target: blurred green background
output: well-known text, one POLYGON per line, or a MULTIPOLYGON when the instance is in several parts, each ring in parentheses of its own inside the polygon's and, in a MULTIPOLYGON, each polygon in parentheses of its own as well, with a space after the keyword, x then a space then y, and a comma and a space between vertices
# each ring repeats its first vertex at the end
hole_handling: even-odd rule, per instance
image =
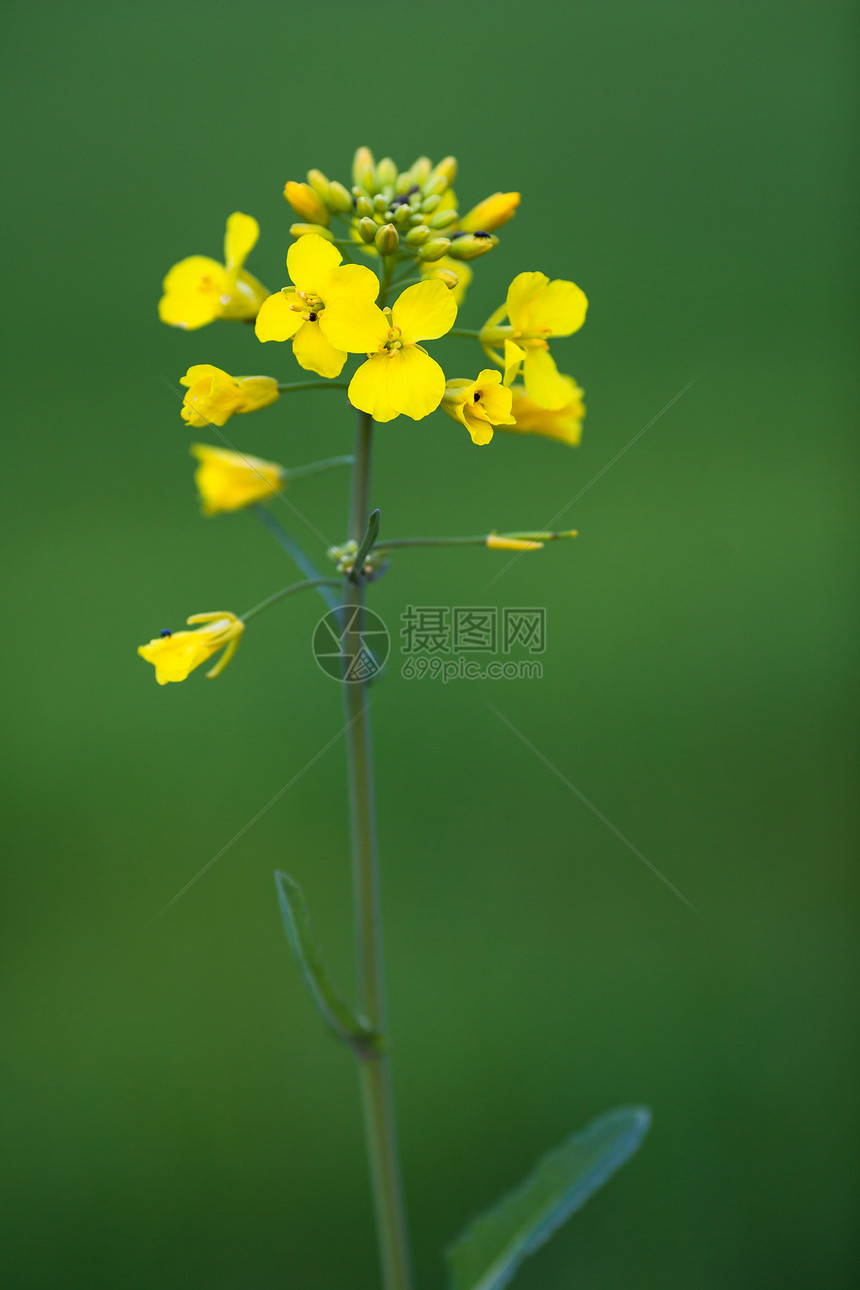
MULTIPOLYGON (((564 516, 581 538, 520 560, 487 594, 482 587, 506 557, 480 551, 403 553, 371 599, 395 631, 404 603, 547 605, 550 637, 543 681, 423 684, 390 672, 374 701, 396 1090, 420 1288, 441 1285, 441 1247, 548 1148, 595 1113, 625 1100, 650 1104, 655 1126, 641 1154, 519 1274, 520 1290, 852 1285, 850 1182, 857 1118, 852 1018, 854 775, 851 572, 854 560, 856 192, 842 172, 851 151, 855 9, 849 3, 374 5, 173 3, 8 5, 5 158, 7 501, 4 986, 2 1265, 8 1286, 138 1290, 371 1290, 378 1282, 354 1071, 348 1055, 325 1037, 287 952, 271 876, 280 865, 303 883, 335 978, 350 982, 351 924, 342 742, 332 747, 166 915, 158 911, 341 727, 340 694, 308 652, 319 602, 297 598, 260 619, 222 680, 159 688, 134 647, 197 610, 245 608, 293 578, 290 563, 249 514, 199 519, 187 443, 173 385, 192 361, 298 378, 288 347, 259 348, 251 329, 223 324, 186 334, 159 325, 155 309, 163 272, 186 253, 219 254, 226 214, 244 209, 263 225, 249 268, 279 287, 291 218, 280 192, 313 165, 345 179, 356 144, 399 159, 457 153, 463 207, 498 189, 521 189, 523 208, 479 270, 460 323, 479 326, 522 268, 575 279, 593 302, 585 330, 554 350, 588 392, 582 448, 500 434, 482 450, 441 413, 418 425, 402 418, 379 430, 373 495, 388 535, 545 525, 694 376, 699 380, 564 516), (491 712, 488 698, 698 907, 694 915, 491 712)), ((304 395, 230 424, 239 448, 291 464, 350 450, 353 425, 338 395, 304 395)), ((332 541, 345 536, 346 476, 297 483, 290 496, 332 541)), ((463 339, 435 347, 450 373, 476 371, 477 349, 463 339)), ((322 545, 282 508, 282 518, 319 558, 322 545)))

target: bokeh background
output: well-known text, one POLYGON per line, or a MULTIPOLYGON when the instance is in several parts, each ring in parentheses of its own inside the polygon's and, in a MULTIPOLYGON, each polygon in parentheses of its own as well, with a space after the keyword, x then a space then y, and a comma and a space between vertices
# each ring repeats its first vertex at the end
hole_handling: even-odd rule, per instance
MULTIPOLYGON (((593 301, 585 330, 556 350, 587 391, 589 413, 581 449, 502 434, 480 451, 444 415, 379 430, 373 495, 388 535, 542 526, 694 377, 692 387, 564 514, 581 538, 520 560, 485 593, 502 557, 484 551, 403 553, 372 599, 395 630, 404 603, 546 605, 550 636, 542 682, 410 683, 393 666, 374 703, 396 1088, 420 1290, 442 1285, 441 1247, 570 1130, 619 1101, 650 1104, 655 1126, 641 1154, 519 1274, 521 1290, 852 1285, 851 1181, 857 1114, 852 1018, 854 777, 851 573, 854 561, 856 192, 843 171, 852 150, 856 10, 846 2, 455 4, 93 3, 7 6, 5 308, 7 541, 3 994, 4 1282, 19 1289, 370 1290, 378 1283, 354 1069, 323 1032, 289 957, 271 876, 281 866, 303 883, 334 976, 352 979, 343 743, 336 744, 163 916, 162 906, 341 728, 340 693, 309 656, 318 602, 297 598, 260 619, 222 680, 159 688, 134 647, 194 611, 246 607, 293 579, 291 564, 249 514, 201 520, 174 383, 192 361, 300 377, 286 346, 260 350, 251 329, 223 324, 188 335, 159 325, 154 308, 166 267, 190 252, 218 254, 228 212, 251 211, 263 228, 249 267, 273 288, 281 283, 289 222, 282 183, 314 166, 345 179, 356 144, 399 159, 457 153, 464 207, 497 189, 521 189, 522 211, 479 270, 460 322, 478 326, 524 267, 575 278, 593 301), (697 906, 695 915, 497 719, 487 698, 697 906)), ((240 448, 292 464, 350 450, 353 425, 339 396, 318 393, 230 423, 240 448)), ((332 541, 344 536, 345 475, 296 484, 291 497, 332 541)), ((447 370, 476 370, 477 351, 463 339, 444 350, 447 370)), ((281 518, 320 558, 323 546, 284 507, 281 518)))

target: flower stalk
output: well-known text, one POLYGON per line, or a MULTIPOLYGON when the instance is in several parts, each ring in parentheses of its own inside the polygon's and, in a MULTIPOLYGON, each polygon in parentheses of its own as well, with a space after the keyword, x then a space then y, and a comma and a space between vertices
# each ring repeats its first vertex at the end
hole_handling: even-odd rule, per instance
MULTIPOLYGON (((371 1183, 385 1290, 411 1290, 412 1283, 405 1204, 397 1144, 389 1057, 386 1050, 386 1010, 379 869, 372 749, 367 682, 360 680, 343 684, 347 734, 349 790, 359 1013, 383 1040, 378 1051, 357 1055, 371 1183)), ((368 522, 373 421, 368 413, 358 412, 350 514, 350 538, 361 544, 368 522)), ((364 580, 347 578, 344 582, 344 607, 354 611, 352 632, 361 632, 365 593, 364 580)))

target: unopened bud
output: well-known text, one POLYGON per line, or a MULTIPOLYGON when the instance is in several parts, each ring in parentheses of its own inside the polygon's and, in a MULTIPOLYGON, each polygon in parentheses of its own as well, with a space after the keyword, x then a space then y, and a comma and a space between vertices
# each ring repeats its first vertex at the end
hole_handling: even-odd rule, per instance
POLYGON ((380 213, 386 212, 388 208, 388 202, 385 196, 381 194, 377 194, 373 199, 373 205, 375 210, 380 213))
POLYGON ((413 164, 411 168, 412 181, 420 186, 425 182, 431 171, 432 167, 432 162, 427 156, 420 156, 413 164))
POLYGON ((396 181, 398 172, 394 161, 389 157, 385 157, 379 161, 376 167, 377 178, 380 186, 394 185, 396 181))
POLYGON ((375 191, 376 186, 375 171, 375 161, 372 153, 368 147, 360 147, 355 151, 352 167, 352 176, 354 184, 367 187, 369 191, 375 191), (365 185, 364 179, 369 170, 371 181, 369 185, 365 185))
POLYGON ((421 208, 425 214, 429 214, 437 210, 441 203, 441 195, 437 194, 427 197, 422 201, 421 208))
POLYGON ((413 177, 410 171, 400 173, 397 177, 395 186, 398 194, 405 195, 413 185, 413 177))
POLYGON ((394 221, 398 227, 403 228, 410 224, 413 212, 408 204, 402 204, 396 207, 394 214, 394 221))
POLYGON ((505 223, 513 217, 520 202, 520 194, 515 192, 497 193, 485 199, 462 217, 459 225, 464 232, 474 233, 480 231, 491 232, 505 223))
POLYGON ((399 235, 394 225, 389 223, 379 228, 375 236, 375 245, 380 255, 385 256, 394 254, 397 250, 399 245, 399 235))
POLYGON ((310 223, 298 222, 292 224, 289 231, 293 237, 297 239, 312 234, 317 235, 331 242, 335 241, 333 232, 327 227, 318 224, 310 223))
POLYGON ((441 195, 449 187, 449 183, 445 175, 440 173, 435 173, 422 185, 426 196, 441 195))
POLYGON ((434 214, 429 221, 431 229, 442 229, 454 223, 458 220, 458 213, 456 210, 448 209, 434 214))
POLYGON ((375 210, 373 203, 368 196, 362 194, 356 198, 355 205, 356 214, 360 217, 372 217, 375 210))
POLYGON ((432 272, 429 276, 441 281, 447 286, 449 290, 454 290, 459 284, 460 279, 456 273, 447 269, 440 269, 432 272))
POLYGON ((311 169, 307 175, 307 180, 309 184, 325 204, 329 205, 329 190, 330 186, 327 178, 319 169, 311 169))
POLYGON ((420 248, 419 252, 420 258, 426 262, 432 262, 440 259, 447 254, 452 246, 450 239, 446 238, 434 238, 424 243, 420 248))
POLYGON ((366 217, 358 220, 357 230, 362 240, 366 243, 374 243, 378 227, 374 220, 366 217))
POLYGON ((453 183, 457 175, 458 165, 456 158, 452 156, 448 156, 438 163, 431 173, 430 179, 434 179, 441 175, 446 179, 446 187, 450 187, 453 183))
POLYGON ((351 195, 345 187, 337 181, 332 181, 329 185, 329 204, 334 211, 341 213, 351 212, 353 209, 353 200, 351 195))
POLYGON ((451 243, 450 255, 452 259, 466 261, 475 259, 493 249, 498 243, 498 238, 486 233, 477 233, 459 236, 454 238, 451 243))
POLYGON ((330 218, 329 212, 324 203, 316 192, 307 184, 288 181, 284 190, 284 195, 288 202, 299 217, 306 222, 327 225, 330 218))
POLYGON ((426 242, 430 235, 430 230, 428 226, 422 224, 411 229, 406 235, 406 242, 410 245, 415 246, 419 246, 426 242))

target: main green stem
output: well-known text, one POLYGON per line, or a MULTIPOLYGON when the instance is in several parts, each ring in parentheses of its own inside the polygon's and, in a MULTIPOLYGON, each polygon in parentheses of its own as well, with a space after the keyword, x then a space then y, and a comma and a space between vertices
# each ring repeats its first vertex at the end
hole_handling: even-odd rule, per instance
MULTIPOLYGON (((358 982, 358 1008, 374 1030, 386 1039, 386 1017, 379 876, 371 736, 366 682, 343 682, 347 729, 349 785, 358 982)), ((412 1283, 404 1197, 397 1145, 389 1059, 383 1042, 380 1052, 358 1058, 366 1138, 383 1277, 384 1290, 411 1290, 412 1283)), ((349 537, 360 544, 368 523, 371 453, 373 422, 369 415, 359 411, 353 473, 349 537)), ((356 629, 360 631, 364 604, 364 582, 345 580, 344 605, 357 611, 356 629)))

